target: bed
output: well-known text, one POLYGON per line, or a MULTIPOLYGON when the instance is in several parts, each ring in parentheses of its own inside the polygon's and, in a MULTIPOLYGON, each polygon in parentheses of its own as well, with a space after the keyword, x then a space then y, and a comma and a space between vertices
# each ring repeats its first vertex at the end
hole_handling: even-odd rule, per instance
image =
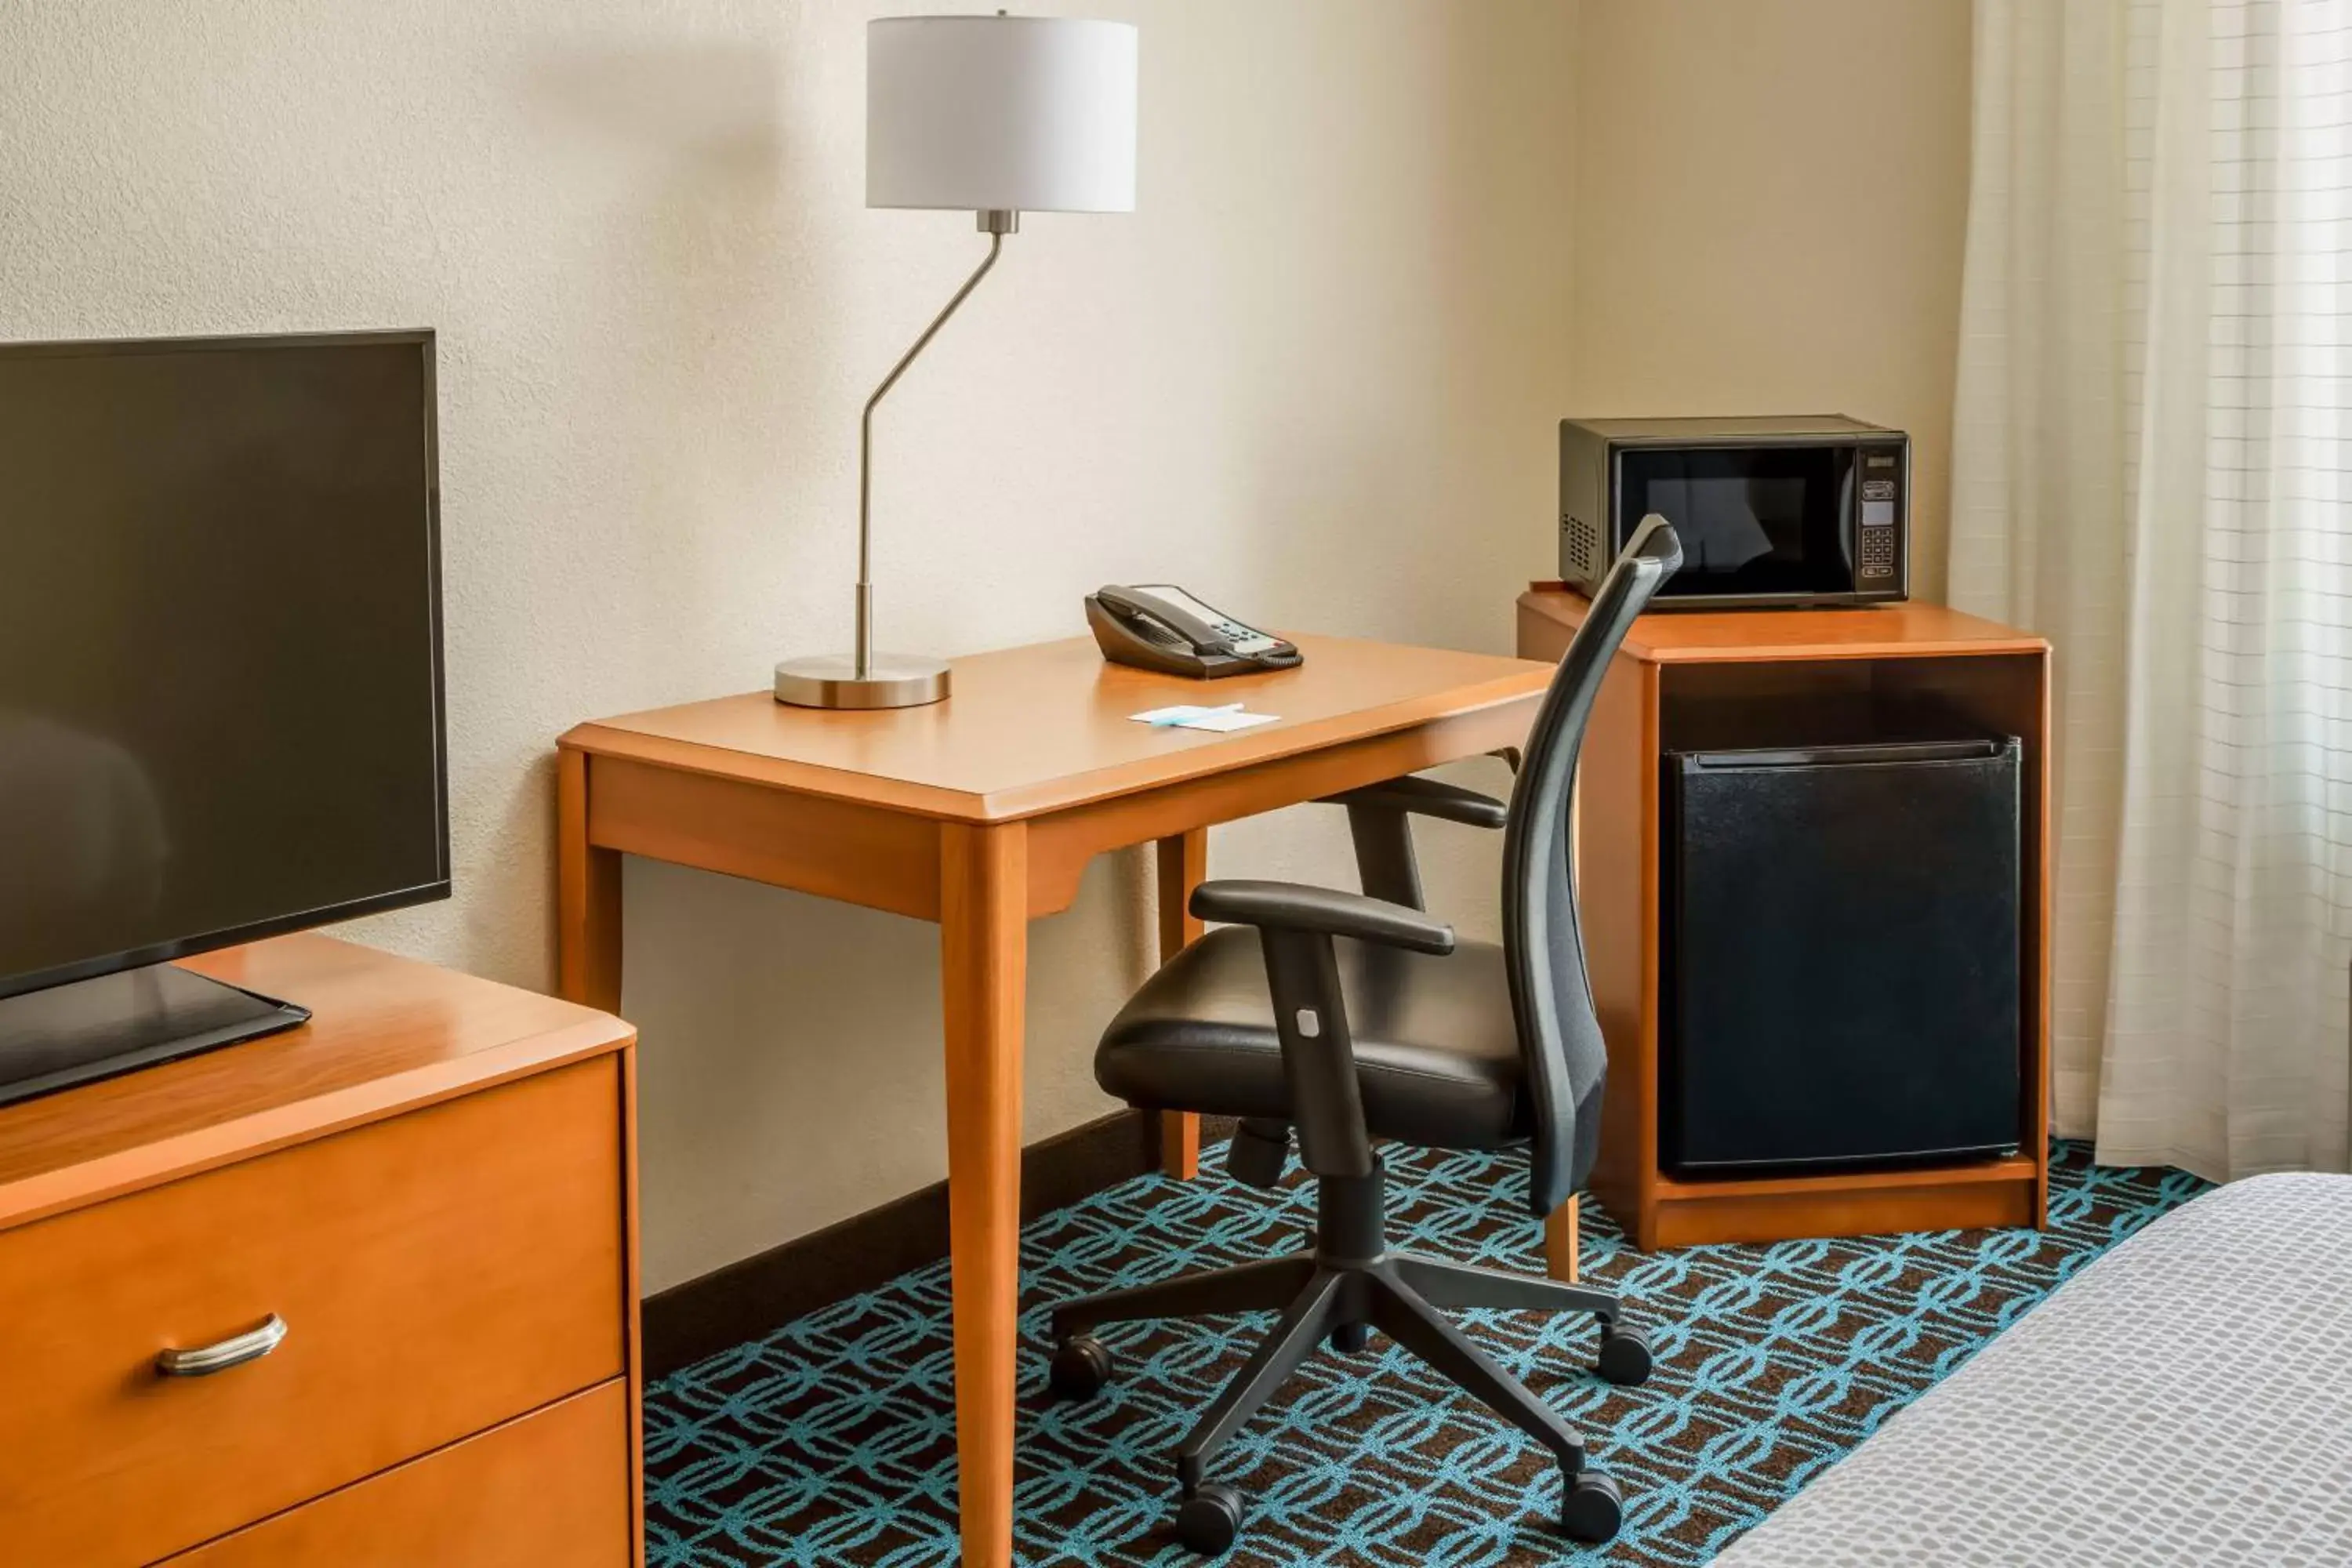
POLYGON ((1840 1568, 1843 1565, 2094 1568, 2300 1568, 2352 1564, 2352 1176, 2279 1173, 2226 1184, 2157 1221, 2089 1266, 1717 1558, 1717 1568, 1840 1568))

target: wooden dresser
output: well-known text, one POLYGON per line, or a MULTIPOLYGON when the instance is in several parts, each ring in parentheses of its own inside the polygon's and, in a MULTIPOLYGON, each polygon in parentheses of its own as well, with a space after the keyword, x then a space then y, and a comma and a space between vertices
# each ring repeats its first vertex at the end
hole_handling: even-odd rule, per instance
POLYGON ((607 1015, 319 936, 300 934, 189 960, 188 968, 311 1008, 313 1022, 296 1030, 0 1110, 0 1563, 68 1568, 169 1562, 198 1568, 550 1566, 617 1568, 640 1561, 632 1029, 607 1015), (165 1375, 163 1357, 219 1347, 233 1364, 203 1375, 165 1375))

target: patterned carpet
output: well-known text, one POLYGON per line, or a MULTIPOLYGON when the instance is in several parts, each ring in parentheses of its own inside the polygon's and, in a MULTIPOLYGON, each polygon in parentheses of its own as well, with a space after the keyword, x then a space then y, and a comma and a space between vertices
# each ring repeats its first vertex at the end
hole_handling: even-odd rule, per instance
MULTIPOLYGON (((1627 1492, 1626 1528, 1606 1549, 1580 1549, 1552 1529, 1560 1483, 1549 1458, 1378 1337, 1365 1357, 1318 1356, 1212 1469, 1250 1500, 1244 1537, 1226 1563, 1450 1568, 1599 1562, 1695 1568, 2100 1251, 2203 1188, 2184 1173, 2092 1168, 2080 1146, 2059 1145, 2050 1232, 1963 1232, 1638 1254, 1587 1201, 1587 1272, 1627 1295, 1632 1320, 1651 1329, 1659 1370, 1644 1388, 1615 1390, 1588 1372, 1595 1335, 1590 1322, 1495 1312, 1467 1315, 1483 1343, 1586 1433, 1589 1453, 1627 1492)), ((761 1568, 772 1564, 931 1568, 956 1561, 947 1270, 938 1264, 701 1363, 649 1391, 646 1427, 649 1560, 656 1568, 761 1568)), ((1297 1247, 1312 1215, 1305 1190, 1274 1201, 1215 1173, 1191 1184, 1144 1176, 1034 1223, 1024 1235, 1026 1362, 1019 1449, 1017 1558, 1026 1565, 1191 1564, 1166 1529, 1174 1497, 1167 1453, 1244 1354, 1263 1319, 1112 1327, 1102 1335, 1120 1359, 1119 1377, 1098 1399, 1076 1406, 1043 1401, 1045 1303, 1297 1247)), ((1428 1152, 1391 1158, 1391 1224, 1412 1250, 1531 1272, 1540 1269, 1538 1231, 1517 1206, 1524 1175, 1512 1158, 1428 1152)))

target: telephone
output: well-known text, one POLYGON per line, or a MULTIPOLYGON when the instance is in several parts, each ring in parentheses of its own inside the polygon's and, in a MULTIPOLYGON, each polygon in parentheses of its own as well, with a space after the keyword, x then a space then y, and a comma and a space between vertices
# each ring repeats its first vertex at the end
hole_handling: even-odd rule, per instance
POLYGON ((1213 679, 1256 670, 1288 668, 1301 664, 1302 657, 1295 645, 1235 620, 1171 584, 1104 587, 1085 600, 1087 617, 1104 657, 1111 661, 1198 679, 1213 679))

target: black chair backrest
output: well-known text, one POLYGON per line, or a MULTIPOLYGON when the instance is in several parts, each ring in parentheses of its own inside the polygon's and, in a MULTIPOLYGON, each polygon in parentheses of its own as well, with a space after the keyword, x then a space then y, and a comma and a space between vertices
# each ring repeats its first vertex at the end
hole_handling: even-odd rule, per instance
POLYGON ((1510 805, 1504 864, 1504 939, 1515 1021, 1532 1098, 1535 1125, 1528 1198, 1536 1215, 1548 1215, 1586 1180, 1598 1151, 1601 1107, 1608 1061, 1585 966, 1571 862, 1571 797, 1580 744, 1601 682, 1633 623, 1682 559, 1678 540, 1664 518, 1648 515, 1604 578, 1548 689, 1527 744, 1510 805))

